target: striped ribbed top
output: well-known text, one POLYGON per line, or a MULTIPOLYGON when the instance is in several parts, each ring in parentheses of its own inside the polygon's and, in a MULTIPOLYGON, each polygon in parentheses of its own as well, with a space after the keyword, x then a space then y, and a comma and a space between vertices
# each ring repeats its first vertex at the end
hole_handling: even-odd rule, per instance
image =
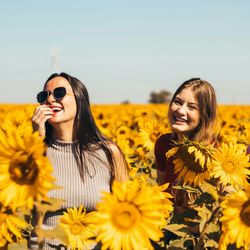
MULTIPOLYGON (((57 140, 54 140, 52 144, 47 149, 47 156, 53 167, 53 175, 56 179, 55 184, 61 187, 61 189, 54 189, 48 192, 48 196, 65 200, 60 211, 53 213, 48 213, 44 222, 44 226, 47 228, 52 228, 56 226, 58 222, 59 215, 61 215, 63 210, 70 207, 79 207, 82 203, 88 212, 95 209, 97 202, 100 200, 102 191, 110 192, 110 177, 111 179, 110 169, 104 152, 101 148, 95 151, 99 159, 92 157, 85 157, 84 167, 88 169, 89 174, 84 174, 84 180, 81 179, 78 168, 77 162, 73 153, 73 147, 77 147, 77 142, 65 142, 57 140)), ((53 249, 51 248, 47 248, 45 245, 45 249, 53 249)))

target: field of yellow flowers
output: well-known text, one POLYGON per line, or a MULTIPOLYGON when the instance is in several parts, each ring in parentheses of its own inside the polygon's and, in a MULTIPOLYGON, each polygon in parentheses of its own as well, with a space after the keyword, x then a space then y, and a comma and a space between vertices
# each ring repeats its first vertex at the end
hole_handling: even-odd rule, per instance
POLYGON ((92 109, 97 125, 103 133, 117 143, 123 152, 130 167, 130 180, 126 183, 113 182, 112 193, 105 193, 102 200, 97 206, 97 210, 87 214, 83 206, 79 208, 69 208, 61 218, 61 222, 57 228, 48 232, 42 228, 42 219, 47 210, 56 210, 60 205, 61 201, 48 198, 46 193, 53 187, 52 167, 44 155, 45 146, 42 140, 36 133, 32 133, 31 118, 36 106, 32 104, 22 105, 0 104, 0 249, 27 249, 27 241, 33 229, 30 222, 34 205, 40 214, 40 219, 36 230, 38 243, 44 238, 56 238, 71 249, 88 249, 100 242, 103 249, 222 249, 250 249, 250 189, 248 177, 250 173, 249 155, 246 154, 246 149, 250 142, 250 106, 219 106, 218 115, 218 132, 221 146, 215 151, 201 144, 192 142, 187 140, 178 144, 167 156, 174 156, 177 170, 184 183, 176 188, 189 195, 195 194, 195 201, 192 207, 176 214, 172 201, 172 196, 165 191, 168 184, 161 186, 157 185, 156 172, 154 161, 154 144, 159 135, 170 132, 167 117, 167 105, 157 104, 134 105, 130 104, 108 105, 93 105, 92 109), (186 160, 187 153, 190 159, 186 160))

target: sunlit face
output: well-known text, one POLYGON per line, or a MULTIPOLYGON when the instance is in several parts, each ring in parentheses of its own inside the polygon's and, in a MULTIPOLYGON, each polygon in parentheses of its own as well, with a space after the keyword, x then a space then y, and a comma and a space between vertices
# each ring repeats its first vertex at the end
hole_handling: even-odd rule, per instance
POLYGON ((192 88, 185 88, 175 97, 172 103, 169 108, 168 115, 169 120, 172 130, 177 133, 179 139, 183 137, 183 136, 187 136, 195 129, 196 129, 200 122, 200 115, 198 102, 194 95, 192 90, 190 89, 192 88))
POLYGON ((58 87, 65 87, 67 92, 65 96, 60 100, 56 100, 51 93, 45 104, 49 107, 51 108, 54 113, 54 117, 50 119, 49 118, 49 122, 52 126, 57 124, 64 123, 70 125, 70 127, 73 127, 74 120, 76 115, 77 109, 76 101, 73 92, 72 88, 69 83, 65 78, 61 77, 56 77, 47 82, 44 89, 45 90, 51 92, 53 92, 54 89, 58 87))

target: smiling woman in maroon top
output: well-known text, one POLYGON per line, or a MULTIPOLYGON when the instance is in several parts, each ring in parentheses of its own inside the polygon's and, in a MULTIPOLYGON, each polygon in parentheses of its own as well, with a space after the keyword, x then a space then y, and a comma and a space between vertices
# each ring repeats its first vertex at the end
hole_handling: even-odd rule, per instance
POLYGON ((169 190, 172 194, 172 186, 176 184, 176 178, 177 176, 174 172, 174 167, 173 158, 167 159, 165 155, 167 151, 174 147, 173 140, 178 141, 182 141, 184 136, 194 141, 203 142, 208 145, 216 143, 216 136, 213 131, 216 121, 216 112, 217 106, 216 95, 214 90, 210 83, 199 78, 193 78, 180 85, 174 94, 169 105, 168 116, 169 122, 173 133, 161 135, 156 142, 155 147, 155 155, 157 171, 158 181, 159 184, 170 183, 168 192, 169 190))

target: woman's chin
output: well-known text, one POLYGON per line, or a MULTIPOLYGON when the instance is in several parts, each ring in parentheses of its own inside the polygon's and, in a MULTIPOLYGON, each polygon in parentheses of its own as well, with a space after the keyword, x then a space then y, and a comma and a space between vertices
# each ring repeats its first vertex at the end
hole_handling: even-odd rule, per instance
POLYGON ((58 122, 55 116, 49 119, 48 120, 49 123, 52 124, 57 123, 58 122))
POLYGON ((177 125, 175 124, 171 126, 172 130, 177 133, 182 133, 183 134, 188 132, 188 130, 186 126, 182 125, 177 125))

